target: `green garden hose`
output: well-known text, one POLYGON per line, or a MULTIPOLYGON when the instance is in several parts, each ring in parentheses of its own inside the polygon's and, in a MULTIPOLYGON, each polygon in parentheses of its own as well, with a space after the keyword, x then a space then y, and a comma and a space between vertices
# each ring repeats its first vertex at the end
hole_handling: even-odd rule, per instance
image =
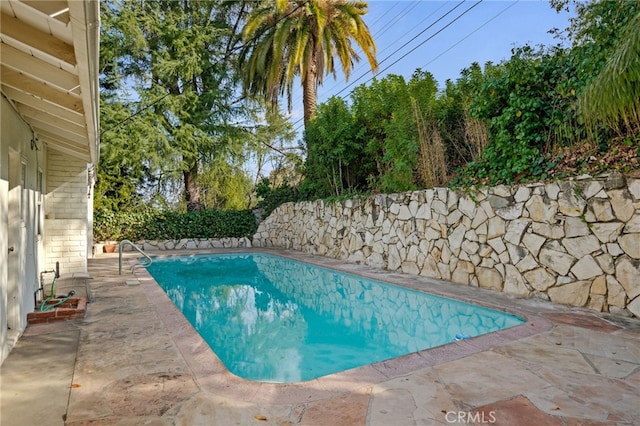
POLYGON ((72 289, 68 294, 68 295, 60 299, 57 303, 47 304, 48 301, 56 299, 55 292, 55 284, 57 277, 57 273, 53 279, 51 285, 50 293, 49 297, 45 298, 40 305, 40 312, 45 312, 64 303, 70 299, 76 292, 72 289))
POLYGON ((64 303, 70 299, 74 294, 75 296, 75 291, 71 290, 65 297, 61 299, 57 302, 52 304, 47 304, 48 301, 51 300, 55 299, 55 296, 50 296, 43 301, 40 306, 40 310, 41 312, 45 312, 64 303))

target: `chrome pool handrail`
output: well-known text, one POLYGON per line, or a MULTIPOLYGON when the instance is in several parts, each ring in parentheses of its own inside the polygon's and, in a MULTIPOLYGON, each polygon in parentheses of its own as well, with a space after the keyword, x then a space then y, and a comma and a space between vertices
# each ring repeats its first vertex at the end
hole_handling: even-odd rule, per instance
MULTIPOLYGON (((124 239, 119 244, 119 275, 123 274, 122 273, 122 261, 123 245, 128 244, 134 249, 144 256, 148 261, 140 266, 147 267, 153 262, 152 258, 141 249, 129 240, 124 239)), ((132 268, 132 273, 135 268, 136 264, 132 268)))

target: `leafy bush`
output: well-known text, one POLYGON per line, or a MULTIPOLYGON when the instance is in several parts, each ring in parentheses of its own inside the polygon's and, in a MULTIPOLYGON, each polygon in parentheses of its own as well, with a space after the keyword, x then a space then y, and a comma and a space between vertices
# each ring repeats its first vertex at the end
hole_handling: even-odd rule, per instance
POLYGON ((545 158, 554 147, 580 140, 584 137, 585 129, 579 125, 574 105, 576 92, 582 84, 570 76, 576 75, 576 63, 566 50, 558 48, 536 50, 528 46, 514 50, 511 59, 499 65, 487 64, 478 92, 474 96, 470 109, 472 115, 488 124, 489 142, 480 157, 463 167, 457 180, 495 184, 531 179, 545 179, 552 163, 545 158))
POLYGON ((145 209, 140 211, 114 212, 98 210, 94 215, 94 240, 99 241, 119 240, 128 239, 133 241, 142 240, 152 240, 194 238, 250 237, 256 232, 257 226, 255 216, 251 210, 227 211, 212 210, 194 211, 183 213, 150 209, 145 209))
POLYGON ((285 182, 280 186, 273 188, 268 178, 264 178, 256 185, 256 194, 263 199, 257 203, 256 208, 260 208, 264 209, 263 217, 266 218, 268 216, 280 205, 287 202, 294 202, 303 200, 297 188, 290 186, 288 182, 285 182))
MULTIPOLYGON (((352 93, 354 124, 359 129, 358 136, 365 144, 364 158, 375 163, 374 175, 370 175, 369 182, 376 186, 368 189, 386 192, 398 192, 414 189, 414 171, 417 166, 417 154, 419 150, 417 131, 413 117, 410 89, 428 85, 415 83, 426 77, 417 71, 418 77, 413 77, 411 86, 406 83, 404 77, 391 74, 380 80, 375 80, 368 86, 363 85, 356 88, 352 93)), ((428 97, 429 92, 425 91, 424 97, 428 97)))
POLYGON ((365 146, 357 136, 358 127, 355 123, 351 111, 343 99, 336 97, 332 97, 325 103, 319 105, 314 119, 307 123, 304 135, 307 151, 307 155, 304 170, 306 188, 314 195, 320 197, 336 196, 355 189, 365 187, 367 175, 374 171, 374 165, 364 153, 365 146))

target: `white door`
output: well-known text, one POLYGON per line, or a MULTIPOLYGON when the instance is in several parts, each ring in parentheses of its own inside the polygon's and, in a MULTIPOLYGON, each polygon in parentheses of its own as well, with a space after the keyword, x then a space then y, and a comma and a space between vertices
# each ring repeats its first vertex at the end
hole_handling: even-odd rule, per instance
POLYGON ((24 218, 26 207, 24 201, 26 194, 26 163, 22 161, 21 156, 16 151, 9 151, 9 180, 8 203, 8 260, 7 265, 8 269, 7 294, 7 325, 9 329, 17 331, 23 329, 25 325, 21 323, 21 307, 24 296, 24 267, 25 248, 24 243, 24 218))

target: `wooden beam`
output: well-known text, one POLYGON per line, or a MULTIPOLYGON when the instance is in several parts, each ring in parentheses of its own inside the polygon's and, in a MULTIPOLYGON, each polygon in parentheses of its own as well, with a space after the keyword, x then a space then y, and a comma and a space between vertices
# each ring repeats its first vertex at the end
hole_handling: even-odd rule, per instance
POLYGON ((63 61, 73 66, 77 65, 73 46, 66 43, 50 34, 44 32, 30 26, 18 19, 4 13, 0 14, 0 25, 2 37, 7 36, 59 60, 63 61))
POLYGON ((22 0, 22 2, 35 9, 49 16, 54 15, 56 16, 54 18, 59 20, 62 22, 69 23, 68 2, 63 0, 22 0))
POLYGON ((88 139, 85 131, 84 134, 78 134, 66 129, 55 126, 42 120, 34 119, 30 119, 29 122, 36 131, 43 131, 52 136, 57 136, 62 139, 71 141, 80 145, 88 146, 88 139))
POLYGON ((32 95, 10 87, 2 85, 2 92, 10 99, 16 103, 30 107, 47 114, 55 116, 79 125, 85 125, 85 119, 83 114, 63 108, 32 95))
POLYGON ((22 116, 29 119, 28 121, 35 123, 38 122, 46 123, 57 128, 63 129, 79 135, 87 136, 86 126, 73 123, 55 116, 25 105, 18 104, 17 109, 22 116))
POLYGON ((29 75, 50 85, 55 86, 64 91, 68 92, 79 89, 79 81, 78 76, 37 58, 5 43, 1 43, 0 47, 2 54, 2 64, 26 75, 29 75))
POLYGON ((36 129, 37 140, 47 143, 53 143, 62 146, 67 147, 65 148, 75 150, 83 154, 89 154, 89 147, 85 144, 80 144, 44 129, 36 129))
POLYGON ((45 140, 44 142, 48 149, 55 150, 75 158, 79 159, 88 163, 91 162, 89 154, 87 153, 80 152, 75 149, 71 148, 71 149, 63 145, 59 144, 55 142, 45 140))
POLYGON ((48 85, 29 76, 22 74, 3 65, 0 69, 0 80, 2 84, 7 86, 44 99, 68 109, 74 111, 82 113, 83 109, 81 97, 71 92, 63 92, 52 86, 48 85))

